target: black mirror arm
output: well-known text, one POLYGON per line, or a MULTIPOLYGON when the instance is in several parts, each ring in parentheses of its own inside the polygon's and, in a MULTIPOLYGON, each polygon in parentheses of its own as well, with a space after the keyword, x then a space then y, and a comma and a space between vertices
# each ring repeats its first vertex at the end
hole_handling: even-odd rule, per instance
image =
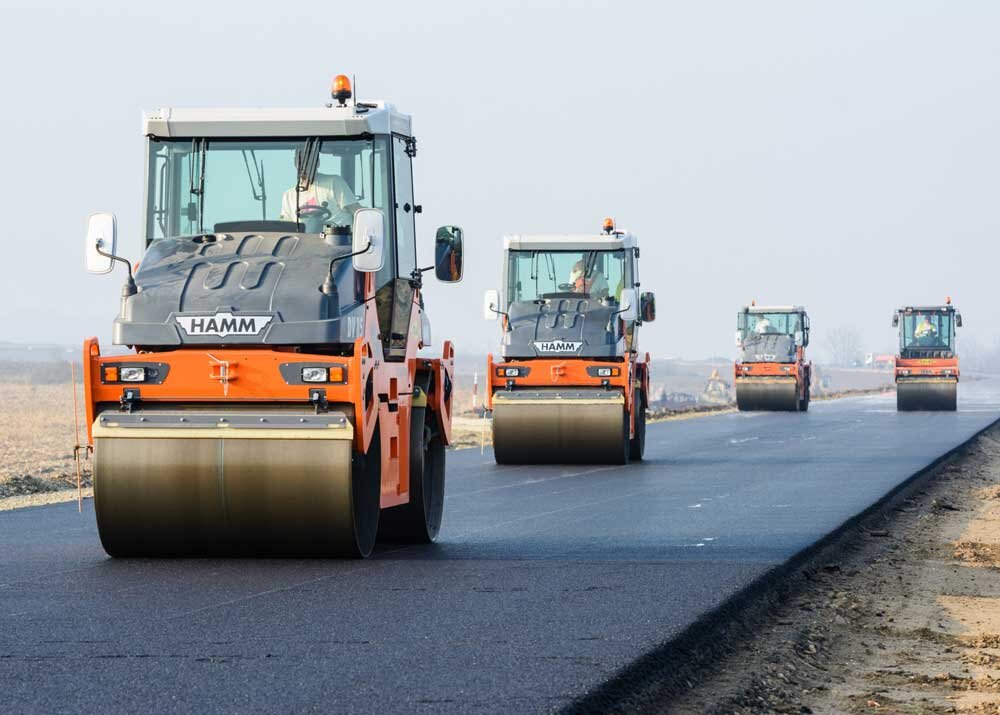
POLYGON ((137 293, 137 288, 134 280, 131 263, 127 260, 113 254, 102 251, 99 245, 95 245, 95 249, 98 254, 111 260, 123 263, 126 266, 128 277, 125 287, 123 289, 123 295, 133 295, 137 293))
POLYGON ((509 314, 496 308, 492 304, 487 308, 498 315, 504 316, 507 320, 509 327, 510 321, 509 314))
POLYGON ((342 260, 366 253, 371 247, 371 240, 369 240, 363 249, 334 257, 331 260, 328 267, 327 275, 321 288, 322 292, 327 295, 332 295, 336 290, 333 278, 333 269, 335 264, 342 260))

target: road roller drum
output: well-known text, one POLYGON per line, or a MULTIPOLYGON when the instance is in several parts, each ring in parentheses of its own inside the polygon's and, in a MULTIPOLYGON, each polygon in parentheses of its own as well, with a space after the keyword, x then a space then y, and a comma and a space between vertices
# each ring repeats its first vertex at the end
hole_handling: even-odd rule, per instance
POLYGON ((379 459, 353 458, 353 430, 345 414, 203 414, 186 412, 130 413, 101 413, 94 427, 95 506, 100 537, 105 548, 111 555, 205 555, 238 554, 367 556, 374 543, 379 511, 379 459))
POLYGON ((625 464, 629 458, 630 429, 623 394, 598 390, 531 390, 495 394, 493 400, 493 444, 497 462, 503 464, 526 463, 598 463, 625 464))
POLYGON ((957 393, 958 381, 953 379, 909 379, 897 381, 897 410, 902 411, 957 411, 957 393))
POLYGON ((797 381, 793 378, 738 378, 736 382, 736 395, 738 410, 743 411, 797 411, 801 408, 797 381))

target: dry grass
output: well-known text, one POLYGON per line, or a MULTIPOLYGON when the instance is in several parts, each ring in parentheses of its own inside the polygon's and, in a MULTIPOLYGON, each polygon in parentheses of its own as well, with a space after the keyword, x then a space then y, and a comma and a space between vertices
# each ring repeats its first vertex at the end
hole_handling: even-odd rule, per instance
MULTIPOLYGON (((73 447, 76 443, 73 415, 72 392, 69 384, 40 385, 0 383, 0 498, 19 495, 54 491, 76 487, 76 471, 73 458, 73 447)), ((81 439, 85 439, 84 417, 80 415, 81 439)), ((85 462, 85 482, 89 484, 89 463, 85 462)), ((82 390, 77 396, 82 410, 82 390)))

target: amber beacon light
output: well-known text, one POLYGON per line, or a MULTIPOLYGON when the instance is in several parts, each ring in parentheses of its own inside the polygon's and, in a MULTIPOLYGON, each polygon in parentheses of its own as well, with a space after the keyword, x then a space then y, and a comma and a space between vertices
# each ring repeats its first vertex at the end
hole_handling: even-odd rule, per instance
POLYGON ((352 97, 352 90, 349 78, 345 75, 340 74, 334 77, 331 90, 331 95, 341 106, 345 105, 347 100, 352 97))

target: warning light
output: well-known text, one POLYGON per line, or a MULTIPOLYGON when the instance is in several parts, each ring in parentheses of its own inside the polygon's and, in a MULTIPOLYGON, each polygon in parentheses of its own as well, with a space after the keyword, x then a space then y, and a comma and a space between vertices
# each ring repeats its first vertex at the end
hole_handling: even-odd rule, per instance
POLYGON ((615 227, 614 220, 609 217, 604 219, 603 224, 603 231, 608 234, 614 233, 615 227))
POLYGON ((946 304, 950 306, 952 301, 950 296, 946 296, 946 304))
POLYGON ((338 101, 340 106, 344 106, 346 102, 352 95, 352 90, 349 78, 345 75, 338 75, 334 77, 331 90, 331 96, 338 101))
POLYGON ((751 303, 751 306, 756 306, 756 301, 754 298, 751 303))

